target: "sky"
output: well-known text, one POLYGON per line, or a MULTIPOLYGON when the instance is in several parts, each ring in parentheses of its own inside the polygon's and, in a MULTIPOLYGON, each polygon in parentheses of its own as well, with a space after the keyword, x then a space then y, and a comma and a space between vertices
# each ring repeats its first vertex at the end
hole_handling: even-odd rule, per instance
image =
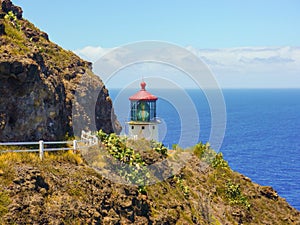
POLYGON ((228 88, 300 88, 300 1, 294 0, 267 0, 263 1, 255 0, 250 1, 214 0, 209 1, 195 0, 180 1, 176 0, 153 1, 115 0, 108 1, 98 0, 63 0, 32 0, 28 1, 22 0, 13 0, 13 3, 22 7, 24 12, 23 16, 32 22, 38 27, 49 34, 50 40, 67 49, 75 52, 85 59, 94 62, 105 53, 114 48, 131 43, 148 40, 156 40, 175 44, 189 50, 199 57, 209 68, 215 76, 221 87, 228 88))

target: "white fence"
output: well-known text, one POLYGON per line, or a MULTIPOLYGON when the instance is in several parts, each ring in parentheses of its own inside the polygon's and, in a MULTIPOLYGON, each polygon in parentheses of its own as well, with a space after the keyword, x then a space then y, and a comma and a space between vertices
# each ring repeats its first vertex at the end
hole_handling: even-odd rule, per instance
POLYGON ((28 149, 17 149, 0 151, 0 153, 17 152, 39 152, 40 159, 42 160, 44 156, 44 152, 49 151, 47 152, 54 151, 79 150, 98 144, 98 138, 90 132, 88 132, 82 131, 81 138, 81 140, 65 141, 45 141, 41 140, 37 142, 0 142, 0 146, 38 146, 38 148, 28 149), (71 147, 47 147, 53 145, 68 145, 71 147), (81 142, 84 145, 80 145, 81 142))
POLYGON ((88 132, 82 131, 81 136, 81 142, 89 143, 87 144, 90 146, 97 145, 98 143, 98 139, 95 134, 94 136, 91 132, 91 131, 88 132))

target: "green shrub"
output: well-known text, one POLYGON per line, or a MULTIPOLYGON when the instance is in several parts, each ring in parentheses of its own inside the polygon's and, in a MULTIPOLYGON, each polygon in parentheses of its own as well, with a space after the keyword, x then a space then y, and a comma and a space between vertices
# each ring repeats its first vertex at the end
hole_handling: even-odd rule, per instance
POLYGON ((221 152, 217 153, 212 149, 210 147, 209 143, 205 144, 203 144, 200 142, 193 147, 193 151, 195 155, 203 161, 207 162, 209 164, 214 168, 229 168, 227 161, 224 160, 221 152))
POLYGON ((212 161, 212 164, 211 164, 213 168, 229 168, 228 163, 228 162, 223 159, 223 156, 221 152, 220 152, 217 154, 216 155, 212 161))
POLYGON ((183 178, 179 175, 175 175, 173 178, 173 179, 176 183, 177 184, 178 184, 180 189, 182 192, 185 198, 188 198, 189 196, 189 188, 188 186, 184 184, 184 182, 183 178))
POLYGON ((151 177, 140 154, 135 152, 134 150, 126 145, 126 137, 120 137, 114 133, 107 134, 101 130, 97 132, 97 136, 104 145, 109 154, 119 161, 117 162, 110 160, 111 169, 117 171, 119 176, 123 177, 127 181, 138 185, 140 189, 138 189, 141 193, 145 193, 145 187, 147 180, 151 177))
POLYGON ((235 205, 235 204, 239 205, 243 205, 244 206, 248 209, 250 209, 251 206, 246 197, 241 193, 240 186, 239 184, 234 183, 230 180, 229 179, 226 183, 225 188, 225 195, 226 197, 229 201, 229 203, 235 205))
POLYGON ((208 145, 201 144, 203 143, 201 142, 197 144, 193 147, 193 151, 196 156, 201 159, 202 158, 204 153, 207 152, 208 148, 208 145))
POLYGON ((4 18, 12 23, 16 29, 20 31, 21 30, 21 26, 16 16, 12 11, 9 11, 5 16, 4 18))
POLYGON ((151 142, 151 148, 157 152, 165 156, 167 156, 168 151, 167 147, 165 147, 162 143, 154 141, 153 139, 151 142))

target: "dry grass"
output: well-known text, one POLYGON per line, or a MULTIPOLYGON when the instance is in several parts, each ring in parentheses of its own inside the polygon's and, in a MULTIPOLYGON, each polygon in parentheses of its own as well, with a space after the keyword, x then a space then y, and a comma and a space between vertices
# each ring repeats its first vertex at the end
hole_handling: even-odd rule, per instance
POLYGON ((29 153, 25 152, 23 153, 2 153, 0 156, 0 162, 20 163, 29 163, 34 164, 39 163, 40 160, 37 153, 29 153))
MULTIPOLYGON (((9 22, 5 20, 4 21, 6 35, 1 38, 7 39, 5 40, 12 45, 10 48, 6 48, 6 50, 9 50, 9 53, 15 56, 23 55, 27 54, 30 50, 29 49, 26 45, 26 38, 25 34, 21 31, 17 29, 9 22)), ((1 47, 0 47, 1 50, 3 48, 1 47)))
POLYGON ((45 152, 44 158, 44 162, 46 163, 50 163, 54 161, 59 162, 69 162, 69 163, 78 165, 83 164, 83 160, 80 154, 75 153, 71 150, 67 151, 65 151, 57 152, 53 153, 45 152))
POLYGON ((53 171, 53 163, 68 163, 76 165, 80 165, 84 163, 84 162, 80 155, 71 151, 65 151, 63 152, 55 152, 57 153, 52 152, 50 153, 46 152, 44 156, 45 156, 43 161, 40 160, 38 153, 4 153, 0 154, 0 186, 8 186, 12 183, 16 176, 16 169, 18 165, 29 165, 37 167, 42 169, 46 171, 53 171))
POLYGON ((7 213, 8 211, 7 206, 8 208, 8 206, 11 202, 11 200, 9 196, 4 192, 0 191, 0 223, 1 221, 1 217, 7 213))

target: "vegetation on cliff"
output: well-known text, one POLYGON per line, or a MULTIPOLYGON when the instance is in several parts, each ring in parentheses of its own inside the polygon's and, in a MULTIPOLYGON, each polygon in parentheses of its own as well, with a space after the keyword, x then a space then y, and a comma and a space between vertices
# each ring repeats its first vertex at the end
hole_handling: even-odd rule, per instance
MULTIPOLYGON (((115 139, 109 143, 104 141, 97 146, 88 150, 93 156, 95 152, 107 151, 106 161, 100 160, 98 165, 86 164, 89 159, 71 151, 62 153, 47 153, 43 162, 35 153, 12 153, 0 154, 0 224, 26 224, 30 223, 39 224, 182 224, 300 224, 300 212, 293 208, 270 187, 262 186, 254 183, 248 178, 236 172, 232 171, 220 153, 216 153, 206 144, 199 143, 191 149, 174 151, 167 154, 155 150, 152 143, 145 140, 132 141, 120 138, 114 135, 106 135, 105 139, 115 139), (120 171, 110 167, 112 161, 118 158, 120 162, 135 165, 145 166, 149 163, 155 163, 172 157, 185 151, 191 152, 191 156, 177 173, 169 173, 169 177, 163 181, 143 186, 137 184, 135 185, 112 181, 113 173, 120 171), (108 176, 104 173, 105 169, 112 171, 108 176), (103 169, 98 171, 97 166, 103 169), (122 143, 118 139, 122 139, 122 143)), ((133 177, 120 173, 119 175, 126 181, 136 181, 129 179, 144 178, 139 176, 133 177)), ((165 169, 173 168, 165 165, 165 169)), ((153 171, 149 170, 150 176, 153 171)))

